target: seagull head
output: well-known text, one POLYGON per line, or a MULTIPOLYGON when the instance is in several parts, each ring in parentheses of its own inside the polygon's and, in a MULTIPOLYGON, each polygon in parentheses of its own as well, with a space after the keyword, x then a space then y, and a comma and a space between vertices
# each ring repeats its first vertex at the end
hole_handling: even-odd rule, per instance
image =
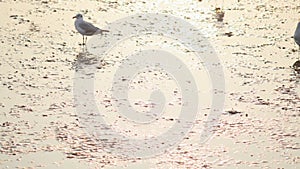
POLYGON ((77 15, 72 18, 74 18, 79 19, 84 17, 80 14, 77 14, 77 15))

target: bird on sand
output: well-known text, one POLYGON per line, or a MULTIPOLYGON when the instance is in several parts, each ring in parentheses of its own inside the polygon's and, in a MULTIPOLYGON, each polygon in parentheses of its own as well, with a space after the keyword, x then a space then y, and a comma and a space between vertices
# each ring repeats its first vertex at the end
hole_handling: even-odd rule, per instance
POLYGON ((78 14, 72 18, 76 18, 75 22, 74 23, 76 29, 83 37, 83 45, 85 45, 84 36, 90 36, 99 34, 103 34, 103 32, 109 32, 108 30, 104 30, 97 27, 90 23, 83 20, 83 16, 81 14, 78 14))
POLYGON ((294 36, 295 43, 299 46, 298 55, 298 60, 293 64, 293 68, 298 72, 300 72, 300 23, 299 21, 295 31, 294 36))

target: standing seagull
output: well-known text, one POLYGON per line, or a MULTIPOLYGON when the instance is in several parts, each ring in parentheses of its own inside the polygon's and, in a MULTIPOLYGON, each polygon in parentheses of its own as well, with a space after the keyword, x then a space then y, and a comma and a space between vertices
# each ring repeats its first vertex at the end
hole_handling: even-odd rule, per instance
POLYGON ((299 47, 298 56, 298 60, 293 64, 293 68, 300 74, 300 23, 299 21, 294 35, 294 39, 296 43, 299 47))
POLYGON ((92 24, 83 20, 83 16, 80 14, 78 14, 72 18, 76 18, 75 23, 74 22, 76 30, 82 35, 83 35, 83 45, 85 45, 84 40, 84 36, 90 36, 94 35, 101 34, 104 32, 109 32, 108 30, 104 30, 100 29, 97 27, 96 27, 92 24))

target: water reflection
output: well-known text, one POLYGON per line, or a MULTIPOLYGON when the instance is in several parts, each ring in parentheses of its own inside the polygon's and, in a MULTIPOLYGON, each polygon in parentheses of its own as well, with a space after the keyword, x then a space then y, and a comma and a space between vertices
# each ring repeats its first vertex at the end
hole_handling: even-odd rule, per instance
POLYGON ((215 10, 215 15, 217 16, 215 16, 218 22, 223 22, 224 17, 225 13, 224 10, 218 7, 216 7, 215 10))

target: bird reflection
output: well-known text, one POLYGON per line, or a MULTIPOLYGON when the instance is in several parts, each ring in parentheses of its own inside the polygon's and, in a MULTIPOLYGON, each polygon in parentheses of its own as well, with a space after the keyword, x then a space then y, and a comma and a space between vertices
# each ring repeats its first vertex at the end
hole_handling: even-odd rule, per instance
POLYGON ((223 22, 224 17, 225 13, 221 8, 217 7, 215 9, 215 13, 217 21, 222 22, 223 22))
POLYGON ((79 52, 76 58, 76 60, 73 64, 73 69, 74 67, 75 71, 84 70, 88 70, 103 69, 104 67, 109 65, 104 59, 100 58, 97 56, 85 50, 82 50, 82 52, 79 52))

